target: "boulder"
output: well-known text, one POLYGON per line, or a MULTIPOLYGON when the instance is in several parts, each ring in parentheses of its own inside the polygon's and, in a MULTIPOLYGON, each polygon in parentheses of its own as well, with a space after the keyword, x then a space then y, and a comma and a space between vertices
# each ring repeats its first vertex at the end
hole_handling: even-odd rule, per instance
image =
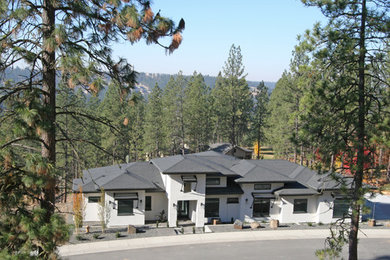
POLYGON ((242 221, 241 221, 237 219, 236 219, 233 225, 234 229, 242 229, 243 228, 243 224, 242 221))
POLYGON ((369 227, 373 227, 376 226, 376 220, 374 219, 369 219, 368 221, 368 225, 369 227))
POLYGON ((132 226, 133 225, 128 225, 128 226, 127 230, 128 234, 136 234, 136 227, 132 226))
POLYGON ((279 221, 275 219, 271 219, 270 222, 270 228, 275 229, 279 226, 279 221))
POLYGON ((255 221, 251 223, 250 224, 251 229, 256 229, 261 227, 261 225, 257 222, 255 221))

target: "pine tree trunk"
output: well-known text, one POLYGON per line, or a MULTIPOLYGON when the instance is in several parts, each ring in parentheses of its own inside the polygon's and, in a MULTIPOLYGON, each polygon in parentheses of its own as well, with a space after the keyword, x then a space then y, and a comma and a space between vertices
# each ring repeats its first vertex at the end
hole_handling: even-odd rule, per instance
POLYGON ((382 146, 379 150, 379 152, 378 165, 377 166, 381 167, 383 163, 383 150, 382 146))
POLYGON ((334 165, 334 154, 331 155, 330 169, 331 170, 333 171, 334 165))
MULTIPOLYGON (((67 195, 68 191, 67 189, 69 176, 68 177, 69 171, 68 153, 68 146, 67 142, 65 142, 64 147, 65 164, 64 167, 65 170, 64 177, 65 175, 64 182, 64 203, 68 202, 67 201, 67 195)), ((68 137, 68 118, 66 113, 65 115, 65 132, 68 137)))
POLYGON ((357 137, 357 152, 356 171, 354 177, 354 183, 352 207, 351 225, 349 237, 349 260, 358 260, 358 234, 359 224, 360 206, 359 201, 362 195, 363 195, 361 190, 363 177, 365 158, 364 152, 365 144, 365 114, 366 110, 365 103, 365 57, 366 53, 365 46, 365 29, 367 12, 366 7, 366 0, 362 0, 362 9, 359 40, 359 62, 358 67, 359 71, 358 94, 358 101, 359 105, 358 112, 357 137))
POLYGON ((387 178, 387 180, 390 181, 390 154, 389 152, 388 162, 387 169, 387 174, 386 172, 387 178))
MULTIPOLYGON (((43 69, 42 76, 42 89, 45 94, 43 97, 43 104, 46 110, 42 116, 44 120, 49 126, 43 130, 41 136, 43 143, 41 147, 42 151, 41 153, 43 158, 47 159, 49 163, 55 166, 55 123, 54 125, 56 116, 55 111, 56 86, 55 79, 55 52, 53 47, 47 47, 51 44, 48 44, 55 26, 55 10, 51 0, 44 0, 43 4, 44 6, 42 13, 42 19, 43 45, 45 49, 42 54, 42 65, 43 69)), ((55 187, 56 181, 54 177, 47 173, 47 182, 44 192, 44 199, 41 203, 42 208, 47 209, 46 217, 46 221, 50 221, 50 218, 54 211, 55 193, 55 187)))
MULTIPOLYGON (((55 72, 55 54, 54 47, 48 44, 53 32, 55 24, 55 9, 51 0, 43 0, 42 17, 43 50, 42 57, 42 90, 44 94, 42 98, 42 102, 44 109, 42 116, 43 121, 46 123, 46 127, 42 131, 40 136, 42 140, 41 149, 41 154, 44 159, 46 159, 48 164, 55 168, 56 157, 55 128, 56 113, 55 108, 56 91, 55 72)), ((52 171, 47 168, 42 174, 45 178, 45 186, 42 193, 43 197, 40 203, 41 208, 45 210, 44 221, 46 223, 50 223, 51 217, 54 213, 55 207, 55 195, 56 179, 52 171)), ((41 253, 44 249, 39 247, 38 251, 41 253)))

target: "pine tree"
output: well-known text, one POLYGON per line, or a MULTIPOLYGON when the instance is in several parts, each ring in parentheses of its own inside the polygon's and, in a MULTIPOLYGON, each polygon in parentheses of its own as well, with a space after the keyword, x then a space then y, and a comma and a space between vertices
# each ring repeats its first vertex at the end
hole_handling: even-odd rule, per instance
POLYGON ((210 109, 211 105, 210 98, 210 88, 205 84, 203 76, 194 72, 194 73, 188 82, 188 85, 185 90, 184 108, 185 120, 186 136, 190 149, 196 152, 199 152, 205 149, 211 139, 210 109))
POLYGON ((144 144, 144 148, 146 153, 150 158, 162 156, 166 146, 166 139, 165 132, 163 128, 164 124, 164 119, 162 98, 163 92, 156 82, 156 84, 148 97, 148 101, 146 106, 145 125, 144 144))
POLYGON ((268 108, 269 96, 268 89, 262 80, 257 87, 256 92, 254 108, 252 117, 251 122, 251 139, 256 142, 257 146, 257 153, 256 155, 257 159, 260 159, 260 149, 261 145, 265 143, 265 131, 268 125, 267 124, 268 114, 269 116, 268 108))
POLYGON ((169 153, 173 155, 174 154, 184 153, 184 147, 186 140, 185 124, 184 123, 185 119, 184 108, 184 92, 187 84, 185 78, 180 71, 176 77, 172 76, 169 81, 164 90, 163 94, 164 128, 167 139, 167 148, 169 153))
MULTIPOLYGON (((342 126, 343 130, 336 133, 322 132, 329 139, 321 138, 337 146, 332 136, 341 136, 346 145, 342 150, 348 158, 351 173, 353 177, 353 189, 350 195, 352 212, 350 226, 347 230, 349 247, 349 259, 358 259, 358 242, 357 238, 359 227, 359 219, 363 196, 366 191, 362 184, 363 177, 368 173, 370 160, 364 150, 370 149, 370 131, 371 125, 376 123, 378 119, 377 101, 381 99, 377 98, 378 89, 387 83, 380 78, 378 71, 384 61, 384 53, 388 46, 387 40, 390 35, 389 25, 390 21, 389 13, 390 9, 390 3, 383 1, 360 0, 356 1, 333 1, 309 0, 303 1, 306 5, 319 7, 324 15, 329 19, 327 26, 323 27, 316 25, 312 32, 311 37, 307 38, 308 42, 314 45, 313 57, 318 61, 316 69, 321 71, 324 78, 316 93, 322 93, 321 98, 335 106, 328 108, 339 116, 332 118, 336 120, 331 122, 324 118, 324 122, 342 126)), ((333 246, 344 239, 335 238, 329 245, 333 246)))
POLYGON ((294 107, 291 96, 291 92, 293 81, 291 73, 285 71, 282 76, 278 81, 270 96, 269 107, 270 114, 268 122, 269 126, 266 132, 266 135, 273 147, 273 149, 277 157, 289 159, 295 150, 295 146, 292 141, 292 134, 294 131, 294 121, 291 120, 291 113, 293 115, 294 107))
MULTIPOLYGON (((145 100, 141 93, 135 92, 132 96, 130 106, 128 106, 128 110, 129 120, 128 126, 129 146, 128 157, 130 161, 136 161, 144 159, 144 136, 145 128, 144 130, 145 114, 145 100)), ((123 122, 126 123, 126 121, 123 122)))
POLYGON ((0 141, 1 183, 0 205, 1 231, 4 235, 0 240, 1 256, 29 257, 31 251, 38 250, 40 259, 54 257, 56 245, 65 238, 63 224, 58 216, 54 214, 56 189, 58 174, 56 166, 56 130, 57 126, 56 95, 56 73, 61 71, 61 78, 67 81, 67 86, 71 88, 79 87, 95 94, 102 88, 108 78, 116 84, 121 86, 123 96, 133 87, 135 75, 130 65, 123 58, 116 62, 111 57, 110 42, 126 38, 133 44, 143 38, 150 44, 160 44, 159 40, 166 35, 172 37, 171 45, 165 47, 168 52, 174 51, 180 44, 182 39, 181 32, 185 27, 182 19, 176 28, 173 22, 159 14, 154 15, 150 7, 149 1, 65 1, 45 0, 41 2, 0 1, 1 22, 0 27, 1 42, 0 47, 0 72, 23 61, 31 73, 29 77, 17 82, 7 81, 0 86, 0 106, 7 104, 5 115, 11 128, 6 138, 0 141), (11 203, 8 196, 15 198, 11 203), (38 207, 27 207, 33 205, 38 207))
POLYGON ((229 52, 229 56, 223 68, 223 81, 218 83, 213 91, 214 107, 218 123, 218 127, 222 132, 223 138, 228 141, 233 145, 239 144, 243 139, 244 135, 248 133, 248 124, 253 103, 251 94, 247 83, 245 79, 244 68, 242 60, 241 49, 233 44, 229 52))

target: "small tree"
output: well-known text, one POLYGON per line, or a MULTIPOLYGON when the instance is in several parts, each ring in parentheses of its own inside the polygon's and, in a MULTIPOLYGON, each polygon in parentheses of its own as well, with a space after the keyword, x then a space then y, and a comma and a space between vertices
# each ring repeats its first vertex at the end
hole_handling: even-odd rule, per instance
POLYGON ((84 205, 82 193, 82 187, 80 187, 79 190, 79 192, 75 192, 73 195, 73 207, 74 221, 76 234, 80 233, 79 232, 79 228, 82 227, 83 223, 84 215, 84 205))
POLYGON ((101 188, 100 195, 99 206, 98 210, 98 214, 99 220, 101 225, 102 233, 104 233, 110 217, 110 213, 111 213, 107 203, 106 204, 105 197, 105 192, 104 188, 101 188))

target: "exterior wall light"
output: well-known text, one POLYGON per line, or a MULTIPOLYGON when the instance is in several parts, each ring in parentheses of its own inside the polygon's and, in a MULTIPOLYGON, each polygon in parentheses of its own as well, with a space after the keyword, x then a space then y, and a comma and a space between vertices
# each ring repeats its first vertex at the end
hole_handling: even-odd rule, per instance
POLYGON ((112 208, 115 209, 116 209, 116 203, 112 201, 109 201, 109 205, 112 205, 112 208))

